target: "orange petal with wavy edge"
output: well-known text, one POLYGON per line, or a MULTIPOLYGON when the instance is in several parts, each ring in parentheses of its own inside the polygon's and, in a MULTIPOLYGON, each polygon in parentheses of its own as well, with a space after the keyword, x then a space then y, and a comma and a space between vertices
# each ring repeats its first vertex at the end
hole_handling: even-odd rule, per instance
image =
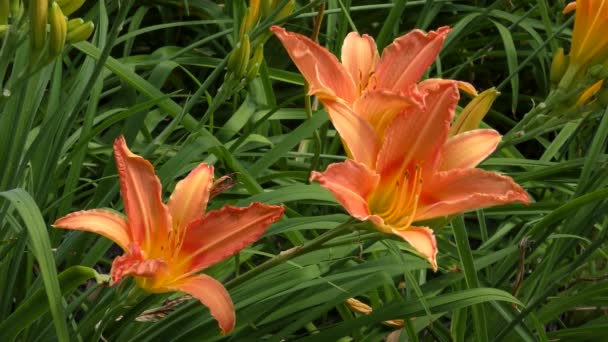
POLYGON ((341 55, 342 63, 354 81, 355 87, 359 92, 366 88, 369 80, 375 69, 379 59, 378 51, 374 39, 366 34, 361 36, 356 32, 351 32, 346 37, 342 46, 341 55))
POLYGON ((198 275, 186 278, 176 283, 170 285, 168 288, 173 291, 179 291, 187 293, 200 301, 204 305, 209 308, 211 314, 216 320, 223 335, 230 333, 234 329, 236 318, 233 304, 229 294, 225 287, 217 280, 207 275, 199 274, 198 275))
POLYGON ((529 196, 521 186, 514 182, 512 178, 479 169, 455 169, 455 170, 439 172, 432 179, 430 184, 424 188, 416 218, 417 221, 455 214, 477 209, 514 202, 530 203, 529 196))
POLYGON ((386 129, 390 124, 396 115, 408 109, 419 108, 422 106, 422 97, 412 91, 412 96, 404 96, 383 90, 367 91, 354 103, 354 112, 363 117, 374 129, 381 142, 384 137, 386 129))
POLYGON ((122 216, 108 210, 98 209, 93 209, 71 213, 55 221, 52 227, 66 229, 86 231, 101 235, 118 244, 123 250, 127 250, 131 240, 129 234, 129 230, 127 222, 122 216))
POLYGON ((376 188, 379 181, 379 176, 362 163, 352 160, 348 160, 341 163, 332 163, 324 173, 312 172, 310 181, 316 181, 331 192, 350 215, 360 220, 366 220, 370 215, 368 204, 368 200, 376 188))
POLYGON ((151 283, 153 283, 155 278, 165 275, 168 267, 167 263, 161 259, 146 259, 146 257, 138 246, 134 244, 131 244, 126 254, 115 258, 112 264, 111 274, 113 285, 121 281, 123 277, 127 276, 142 277, 151 279, 141 279, 137 284, 143 289, 150 292, 154 292, 151 283))
POLYGON ((419 253, 426 259, 428 260, 432 267, 433 271, 437 272, 438 266, 436 261, 437 249, 436 240, 432 229, 425 227, 419 227, 411 226, 406 229, 402 230, 393 229, 393 233, 399 236, 405 240, 419 253))
POLYGON ((284 210, 283 206, 266 205, 255 201, 247 207, 241 208, 230 206, 225 206, 221 209, 208 212, 203 218, 191 222, 186 229, 179 260, 180 264, 187 268, 187 275, 208 267, 237 253, 250 244, 258 240, 261 236, 272 223, 280 219, 284 210))
POLYGON ((432 82, 427 89, 423 89, 426 95, 425 100, 426 108, 422 110, 405 111, 403 114, 397 115, 386 131, 384 142, 378 156, 377 167, 377 172, 382 175, 382 181, 392 182, 393 177, 397 175, 403 175, 410 163, 421 163, 423 169, 432 169, 436 162, 438 162, 439 152, 446 140, 450 123, 454 114, 454 109, 459 99, 459 95, 455 82, 432 82))
POLYGON ((401 91, 418 82, 426 70, 435 60, 444 42, 446 37, 451 30, 449 27, 441 27, 436 31, 432 31, 425 33, 419 30, 414 30, 405 35, 394 40, 394 42, 385 48, 378 64, 376 71, 377 84, 378 88, 390 89, 394 91, 401 91))
POLYGON ((338 97, 350 103, 356 98, 357 92, 354 81, 351 77, 349 73, 333 54, 326 49, 305 36, 295 33, 286 31, 283 27, 273 26, 270 29, 279 39, 298 68, 310 86, 309 94, 314 94, 322 98, 329 98, 338 97))
POLYGON ((211 188, 213 184, 213 167, 205 163, 202 163, 189 173, 187 177, 178 182, 168 202, 168 207, 172 217, 172 222, 174 230, 179 230, 183 229, 193 220, 203 217, 205 212, 210 195, 211 188))
POLYGON ((349 156, 371 168, 375 167, 377 157, 380 146, 380 141, 378 136, 373 127, 361 116, 356 113, 347 105, 341 102, 335 101, 325 101, 324 103, 331 120, 334 126, 340 135, 349 152, 349 156))
POLYGON ((469 168, 473 168, 493 153, 501 139, 501 135, 496 131, 491 129, 479 129, 468 131, 457 135, 448 139, 441 152, 442 157, 439 171, 446 171, 454 169, 469 168))
POLYGON ((115 140, 114 147, 115 156, 125 209, 128 219, 130 233, 132 240, 143 248, 149 256, 154 255, 160 244, 166 240, 171 227, 171 220, 167 206, 162 202, 161 193, 161 185, 155 174, 153 166, 145 159, 131 152, 128 148, 124 137, 120 136, 115 140))

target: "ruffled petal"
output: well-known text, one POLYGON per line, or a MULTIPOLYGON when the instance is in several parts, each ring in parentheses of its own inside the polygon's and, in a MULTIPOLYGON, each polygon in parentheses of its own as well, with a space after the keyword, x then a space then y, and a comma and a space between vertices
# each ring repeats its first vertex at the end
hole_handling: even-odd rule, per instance
POLYGON ((109 239, 118 244, 122 249, 126 251, 131 241, 129 234, 129 230, 127 222, 122 216, 108 210, 98 209, 79 211, 67 215, 57 220, 52 227, 66 229, 79 230, 96 233, 109 239))
POLYGON ((188 269, 187 273, 192 273, 208 267, 237 253, 258 239, 272 223, 280 219, 284 210, 283 206, 267 205, 258 202, 254 202, 247 207, 241 208, 226 206, 219 210, 210 211, 202 218, 191 222, 187 227, 180 252, 179 263, 188 269))
POLYGON ((317 172, 313 172, 310 178, 311 181, 318 181, 320 185, 331 191, 338 201, 350 215, 360 220, 366 220, 370 215, 368 200, 376 188, 380 177, 363 164, 352 160, 348 160, 341 163, 334 163, 329 166, 325 172, 321 173, 317 172))
POLYGON ((355 87, 359 92, 366 88, 369 80, 374 71, 379 59, 378 51, 374 39, 366 34, 361 36, 356 32, 351 32, 346 37, 343 44, 341 54, 342 63, 351 76, 355 83, 355 87))
POLYGON ((187 293, 200 301, 204 305, 209 308, 211 314, 216 320, 223 335, 230 333, 234 329, 236 318, 233 304, 229 294, 225 287, 217 280, 209 276, 202 274, 186 278, 176 283, 170 285, 168 288, 173 291, 179 291, 187 293))
POLYGON ((124 137, 119 136, 114 143, 114 151, 125 209, 128 219, 131 239, 150 255, 156 255, 157 246, 166 240, 171 227, 171 219, 167 206, 162 202, 161 193, 161 185, 155 174, 153 166, 146 160, 140 156, 133 154, 128 148, 124 137))
POLYGON ((422 107, 422 97, 413 91, 407 96, 401 95, 384 90, 378 90, 374 91, 365 91, 362 95, 354 104, 354 112, 364 118, 374 129, 381 142, 384 137, 386 129, 393 120, 396 115, 408 109, 417 108, 422 107))
POLYGON ((477 129, 459 134, 449 139, 443 147, 441 154, 442 156, 439 171, 446 171, 454 169, 473 168, 490 155, 494 151, 501 140, 501 136, 497 131, 490 129, 477 129))
POLYGON ((141 249, 136 244, 131 244, 127 252, 123 255, 115 258, 112 264, 111 274, 113 285, 119 283, 123 277, 128 276, 140 277, 144 279, 138 279, 138 286, 149 292, 156 292, 154 285, 156 278, 161 278, 167 275, 168 265, 163 259, 152 259, 146 260, 146 257, 141 249))
POLYGON ((457 169, 449 171, 438 172, 423 189, 417 214, 416 221, 423 220, 460 213, 476 209, 499 205, 514 202, 530 203, 529 197, 523 188, 509 177, 478 169, 457 169))
POLYGON ((405 240, 419 253, 428 260, 432 267, 433 271, 437 272, 438 266, 436 261, 437 249, 436 240, 432 229, 425 227, 419 227, 411 226, 406 229, 401 230, 393 229, 393 233, 399 236, 405 240))
POLYGON ((355 84, 349 73, 333 54, 326 49, 305 36, 291 32, 287 32, 284 28, 277 26, 272 26, 271 30, 281 41, 291 58, 298 68, 310 86, 309 94, 314 94, 322 98, 331 98, 338 97, 350 103, 352 103, 357 95, 355 84))
POLYGON ((405 89, 418 82, 426 70, 435 60, 443 44, 447 35, 452 30, 448 27, 441 27, 436 31, 432 31, 425 33, 419 30, 414 30, 403 36, 398 38, 391 44, 384 49, 376 70, 377 87, 397 91, 405 89))
POLYGON ((179 231, 187 226, 188 223, 196 219, 203 217, 210 195, 211 188, 213 185, 213 167, 205 163, 201 163, 198 167, 191 171, 187 177, 178 182, 172 195, 168 203, 169 210, 171 214, 173 226, 174 230, 179 231))
POLYGON ((454 114, 454 110, 459 98, 459 94, 455 82, 432 82, 431 86, 424 89, 426 109, 420 110, 407 110, 396 116, 387 129, 377 162, 377 171, 382 177, 382 182, 393 182, 394 177, 403 175, 411 163, 418 164, 424 169, 433 170, 440 157, 439 153, 446 140, 451 120, 454 114))
POLYGON ((363 163, 369 167, 374 169, 380 146, 380 141, 378 136, 373 127, 361 116, 354 112, 350 107, 343 103, 338 101, 324 101, 327 111, 334 126, 342 139, 351 158, 363 163))

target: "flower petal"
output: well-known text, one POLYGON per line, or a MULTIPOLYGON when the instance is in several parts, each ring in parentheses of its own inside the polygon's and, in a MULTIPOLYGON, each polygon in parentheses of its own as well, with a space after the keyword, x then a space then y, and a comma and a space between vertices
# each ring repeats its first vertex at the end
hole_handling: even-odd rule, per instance
POLYGON ((514 202, 530 203, 529 197, 525 191, 509 177, 478 169, 455 169, 437 173, 423 189, 417 214, 416 221, 423 220, 465 212, 471 210, 514 202))
POLYGON ((338 97, 350 103, 352 103, 357 95, 355 84, 349 73, 333 54, 326 49, 305 36, 291 32, 287 32, 284 28, 277 26, 272 26, 271 30, 281 41, 291 58, 298 68, 310 86, 309 94, 315 94, 321 98, 328 98, 338 97))
POLYGON ((204 305, 209 308, 211 314, 217 321, 223 335, 230 333, 234 329, 236 318, 233 304, 229 294, 225 287, 217 280, 207 275, 199 274, 198 275, 186 278, 176 283, 170 285, 168 288, 173 291, 179 291, 187 293, 200 301, 204 305))
POLYGON ((432 229, 425 227, 419 227, 411 226, 406 229, 402 230, 393 229, 393 233, 399 236, 405 240, 419 253, 428 260, 432 267, 433 271, 437 272, 438 266, 436 261, 437 249, 436 240, 432 229))
POLYGON ((160 183, 154 172, 153 166, 146 160, 140 156, 134 154, 128 149, 124 137, 120 136, 115 140, 114 147, 115 157, 121 186, 121 190, 128 219, 131 238, 137 244, 143 247, 149 256, 156 254, 159 242, 166 240, 171 226, 171 220, 168 209, 162 201, 160 183))
POLYGON ((188 176, 177 183, 174 191, 169 199, 168 206, 172 218, 172 222, 174 230, 180 230, 185 228, 190 221, 203 217, 210 195, 211 188, 213 184, 213 167, 205 163, 201 163, 200 165, 190 172, 188 176))
POLYGON ((441 163, 439 169, 441 171, 446 171, 454 169, 458 169, 473 168, 490 155, 494 151, 501 140, 501 136, 497 131, 490 129, 477 129, 459 134, 448 139, 441 152, 441 163))
POLYGON ((241 208, 226 206, 219 210, 210 211, 204 217, 194 221, 188 225, 180 252, 180 264, 187 265, 188 273, 193 273, 210 266, 235 254, 258 239, 272 223, 279 220, 284 210, 283 206, 266 205, 255 201, 247 207, 241 208))
POLYGON ((361 36, 356 32, 351 32, 346 37, 342 46, 341 55, 342 63, 354 81, 355 87, 359 92, 366 88, 369 80, 374 71, 379 59, 378 51, 374 39, 366 34, 361 36))
POLYGON ((129 230, 127 222, 122 216, 108 210, 98 209, 79 211, 67 215, 57 220, 52 227, 66 229, 79 230, 96 233, 109 239, 118 244, 123 250, 127 250, 131 240, 129 234, 129 230))
POLYGON ((345 144, 351 158, 363 163, 369 167, 374 169, 380 146, 380 141, 377 134, 372 126, 363 117, 352 111, 350 107, 339 101, 330 101, 326 100, 324 103, 333 124, 345 144))
POLYGON ((403 174, 410 163, 420 164, 425 169, 433 170, 438 161, 440 149, 446 141, 450 123, 454 114, 454 110, 459 98, 459 94, 455 82, 447 81, 428 83, 428 89, 424 89, 426 109, 420 110, 407 110, 395 117, 386 131, 384 141, 378 156, 376 171, 382 176, 382 182, 391 182, 394 176, 403 174))
POLYGON ((156 278, 166 275, 168 267, 167 263, 161 259, 149 259, 147 260, 141 249, 136 244, 131 244, 125 254, 115 258, 112 264, 111 274, 113 285, 121 281, 123 277, 128 276, 140 277, 145 279, 138 279, 138 286, 149 292, 154 292, 154 282, 156 278))
POLYGON ((404 89, 418 82, 426 70, 435 60, 440 50, 447 35, 452 30, 448 27, 441 27, 436 31, 432 31, 425 33, 419 30, 414 30, 403 36, 398 38, 391 44, 385 48, 378 64, 376 74, 378 87, 398 91, 404 89))
POLYGON ((350 160, 340 163, 332 163, 324 173, 312 172, 310 179, 312 181, 318 181, 320 185, 332 192, 338 201, 350 215, 360 220, 366 220, 370 215, 368 201, 371 195, 375 191, 380 177, 363 164, 359 162, 350 160))
POLYGON ((373 91, 365 91, 359 99, 354 103, 354 112, 364 118, 374 129, 380 141, 382 141, 387 127, 393 120, 395 116, 409 108, 418 108, 422 106, 422 97, 413 91, 410 96, 404 96, 384 90, 377 90, 373 91))

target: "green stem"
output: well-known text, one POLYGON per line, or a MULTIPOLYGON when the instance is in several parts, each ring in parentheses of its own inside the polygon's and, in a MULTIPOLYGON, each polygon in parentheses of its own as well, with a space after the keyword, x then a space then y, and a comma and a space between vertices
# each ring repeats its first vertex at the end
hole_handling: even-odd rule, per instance
POLYGON ((242 275, 235 278, 225 284, 226 288, 233 288, 271 268, 283 263, 297 256, 316 249, 321 246, 326 242, 338 236, 351 227, 353 220, 349 220, 346 222, 341 224, 335 228, 328 231, 303 245, 297 246, 285 251, 242 275))

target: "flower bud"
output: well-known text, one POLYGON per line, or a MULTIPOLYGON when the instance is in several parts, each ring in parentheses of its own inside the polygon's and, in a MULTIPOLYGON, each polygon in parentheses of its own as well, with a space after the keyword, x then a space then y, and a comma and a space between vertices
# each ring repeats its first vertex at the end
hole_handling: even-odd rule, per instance
POLYGON ((600 80, 589 87, 583 91, 583 92, 578 99, 575 105, 575 106, 579 106, 584 104, 594 95, 600 90, 604 81, 600 80))
POLYGON ((73 18, 75 19, 70 19, 67 23, 67 30, 70 31, 71 31, 84 24, 85 23, 83 19, 81 18, 73 18))
POLYGON ((75 12, 76 11, 84 4, 85 0, 70 0, 68 1, 63 1, 66 3, 63 5, 59 4, 64 14, 68 16, 75 12))
POLYGON ((550 69, 550 80, 552 84, 558 84, 563 76, 568 66, 568 57, 564 53, 564 48, 559 48, 554 54, 550 69))
POLYGON ((256 78, 264 58, 264 51, 263 44, 259 44, 256 48, 250 61, 249 62, 247 72, 245 77, 248 82, 256 78))
POLYGON ((49 49, 49 53, 50 57, 54 57, 60 54, 64 47, 66 41, 67 33, 67 21, 61 9, 57 3, 53 2, 50 9, 49 14, 50 34, 49 49))
POLYGON ((234 72, 237 77, 239 78, 244 76, 246 72, 248 64, 250 52, 250 42, 248 34, 244 34, 240 42, 236 45, 231 54, 228 61, 227 68, 230 71, 234 72))
POLYGON ((72 30, 68 30, 66 41, 69 43, 75 43, 86 40, 91 36, 95 28, 94 24, 90 21, 78 26, 72 30))
POLYGON ((252 16, 254 15, 251 9, 247 9, 241 23, 240 32, 240 33, 239 37, 243 37, 243 35, 250 32, 257 22, 257 18, 252 16))
POLYGON ((33 0, 30 4, 30 24, 31 40, 34 48, 39 50, 43 48, 46 40, 46 28, 48 12, 48 0, 33 0))
POLYGON ((275 19, 281 19, 285 17, 286 17, 292 13, 295 7, 295 0, 291 0, 280 10, 275 19))
POLYGON ((473 130, 478 128, 481 122, 491 107, 493 103, 500 93, 494 88, 491 88, 484 91, 474 98, 465 107, 452 125, 449 132, 449 136, 453 136, 468 131, 473 130))

